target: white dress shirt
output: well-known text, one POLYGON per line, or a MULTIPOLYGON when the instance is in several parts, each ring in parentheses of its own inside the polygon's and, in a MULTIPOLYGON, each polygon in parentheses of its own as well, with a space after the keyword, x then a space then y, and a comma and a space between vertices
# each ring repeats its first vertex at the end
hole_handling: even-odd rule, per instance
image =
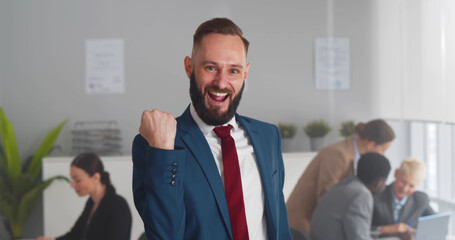
MULTIPOLYGON (((268 239, 266 216, 265 215, 265 205, 264 196, 260 174, 253 147, 245 130, 239 125, 238 126, 235 117, 224 125, 232 125, 231 135, 235 142, 239 163, 241 178, 246 217, 249 236, 250 239, 268 239)), ((190 109, 190 113, 205 137, 210 147, 220 174, 221 179, 224 186, 224 177, 223 162, 221 148, 221 140, 213 130, 215 126, 211 126, 202 121, 196 112, 193 105, 191 104, 190 109)))

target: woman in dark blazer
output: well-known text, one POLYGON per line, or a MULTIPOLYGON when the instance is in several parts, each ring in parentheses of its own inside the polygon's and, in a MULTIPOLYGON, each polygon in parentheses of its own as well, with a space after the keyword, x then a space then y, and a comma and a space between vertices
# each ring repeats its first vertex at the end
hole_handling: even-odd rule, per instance
POLYGON ((98 156, 92 153, 84 153, 77 156, 71 164, 70 173, 72 180, 71 185, 79 196, 90 196, 86 203, 84 210, 70 231, 65 235, 55 238, 40 237, 35 240, 99 240, 103 239, 116 240, 129 240, 130 236, 132 221, 131 213, 126 200, 122 197, 116 194, 115 188, 111 184, 108 172, 105 171, 102 163, 98 156))

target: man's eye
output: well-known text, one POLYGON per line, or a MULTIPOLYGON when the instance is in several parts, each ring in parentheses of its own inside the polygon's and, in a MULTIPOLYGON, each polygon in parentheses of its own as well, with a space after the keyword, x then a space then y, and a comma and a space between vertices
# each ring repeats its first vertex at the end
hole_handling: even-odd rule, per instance
POLYGON ((215 67, 213 66, 207 66, 206 69, 212 71, 216 70, 215 69, 215 67))
POLYGON ((234 69, 230 71, 232 72, 231 73, 235 74, 239 73, 239 70, 235 69, 234 69))

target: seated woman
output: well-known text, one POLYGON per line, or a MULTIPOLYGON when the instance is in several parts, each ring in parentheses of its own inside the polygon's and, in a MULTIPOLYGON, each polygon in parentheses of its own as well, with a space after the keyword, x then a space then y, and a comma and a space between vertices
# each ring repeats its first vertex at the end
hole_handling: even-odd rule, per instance
POLYGON ((125 199, 117 194, 110 181, 109 173, 105 171, 102 163, 98 156, 92 153, 82 153, 73 160, 70 167, 71 185, 79 196, 90 196, 86 203, 84 210, 70 231, 66 234, 56 238, 39 237, 35 240, 72 240, 76 239, 95 240, 105 239, 116 240, 129 240, 130 236, 132 221, 131 212, 125 199))
POLYGON ((383 192, 375 194, 374 199, 374 210, 373 214, 372 227, 381 233, 386 235, 404 233, 413 231, 419 217, 424 216, 431 215, 435 213, 433 209, 429 205, 429 199, 427 194, 415 190, 425 175, 425 169, 422 163, 416 159, 408 158, 403 161, 399 169, 395 170, 395 182, 387 186, 383 192))

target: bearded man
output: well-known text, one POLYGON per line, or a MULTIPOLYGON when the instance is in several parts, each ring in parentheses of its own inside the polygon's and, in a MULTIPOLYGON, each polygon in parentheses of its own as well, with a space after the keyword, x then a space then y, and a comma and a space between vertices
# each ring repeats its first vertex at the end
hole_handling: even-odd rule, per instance
POLYGON ((246 60, 249 43, 243 36, 241 29, 228 18, 216 18, 200 24, 194 35, 192 56, 184 59, 185 70, 190 80, 190 89, 191 103, 182 115, 177 118, 170 114, 156 109, 143 112, 139 132, 133 143, 133 188, 135 205, 143 221, 148 239, 291 239, 284 199, 282 191, 284 183, 284 168, 281 150, 281 139, 278 129, 273 125, 236 114, 250 66, 246 60))

